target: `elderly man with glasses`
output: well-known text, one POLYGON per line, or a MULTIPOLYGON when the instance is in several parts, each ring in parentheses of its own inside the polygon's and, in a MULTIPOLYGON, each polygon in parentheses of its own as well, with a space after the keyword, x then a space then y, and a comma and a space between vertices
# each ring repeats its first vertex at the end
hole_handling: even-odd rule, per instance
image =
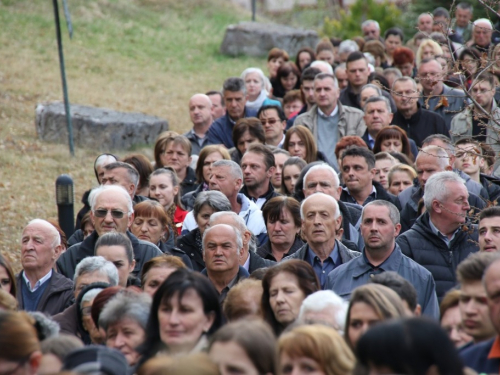
POLYGON ((92 190, 90 195, 91 217, 95 230, 82 242, 72 246, 58 259, 57 264, 60 272, 67 277, 73 279, 75 269, 79 262, 85 258, 94 255, 94 250, 98 237, 106 233, 113 232, 125 233, 128 236, 132 243, 134 251, 136 264, 132 274, 134 276, 138 276, 144 263, 162 253, 154 244, 137 239, 128 229, 134 218, 134 214, 131 197, 125 189, 120 186, 114 185, 104 185, 92 190))

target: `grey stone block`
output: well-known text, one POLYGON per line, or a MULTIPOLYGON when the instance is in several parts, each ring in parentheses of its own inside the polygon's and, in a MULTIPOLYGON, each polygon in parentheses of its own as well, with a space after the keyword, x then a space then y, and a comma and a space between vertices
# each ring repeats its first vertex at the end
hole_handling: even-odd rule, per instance
MULTIPOLYGON (((71 105, 70 111, 72 120, 74 141, 75 146, 101 150, 128 149, 135 145, 152 145, 161 132, 168 130, 168 121, 157 117, 136 113, 126 113, 103 108, 75 105, 71 105)), ((36 128, 39 139, 49 142, 68 143, 68 135, 64 103, 57 102, 38 104, 36 108, 36 128)))
POLYGON ((286 50, 290 56, 295 56, 299 49, 306 46, 315 48, 319 40, 317 33, 313 30, 309 30, 294 28, 288 26, 273 24, 266 24, 255 22, 242 22, 237 25, 229 25, 226 30, 225 36, 220 48, 221 53, 232 56, 245 55, 260 57, 266 56, 271 48, 276 47, 286 50))

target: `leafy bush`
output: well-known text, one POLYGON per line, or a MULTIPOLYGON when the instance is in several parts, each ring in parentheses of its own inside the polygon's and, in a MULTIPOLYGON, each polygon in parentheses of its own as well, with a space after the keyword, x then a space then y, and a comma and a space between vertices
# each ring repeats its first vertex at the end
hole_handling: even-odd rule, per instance
POLYGON ((361 35, 361 23, 369 19, 373 19, 378 21, 382 31, 395 26, 402 27, 402 12, 396 5, 387 1, 379 3, 373 0, 358 0, 347 10, 340 9, 337 16, 332 18, 326 17, 323 28, 323 35, 330 37, 336 37, 345 39, 361 35))

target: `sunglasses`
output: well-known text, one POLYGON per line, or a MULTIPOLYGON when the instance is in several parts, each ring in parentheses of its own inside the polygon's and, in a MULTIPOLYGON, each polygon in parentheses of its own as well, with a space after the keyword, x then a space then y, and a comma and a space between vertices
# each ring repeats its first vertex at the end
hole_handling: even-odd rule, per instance
POLYGON ((108 211, 111 212, 111 216, 116 219, 120 219, 124 217, 125 213, 119 210, 112 210, 100 209, 96 209, 98 210, 94 210, 94 216, 99 218, 103 218, 107 216, 108 211))
POLYGON ((266 119, 268 120, 264 119, 260 120, 263 126, 264 125, 267 123, 270 125, 273 125, 277 123, 279 121, 276 119, 272 118, 270 119, 266 119))

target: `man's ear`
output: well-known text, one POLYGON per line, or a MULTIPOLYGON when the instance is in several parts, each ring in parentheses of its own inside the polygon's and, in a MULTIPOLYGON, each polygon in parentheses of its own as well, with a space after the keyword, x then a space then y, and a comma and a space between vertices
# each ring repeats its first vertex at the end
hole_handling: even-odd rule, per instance
POLYGON ((422 312, 422 308, 420 304, 417 304, 417 305, 414 311, 414 316, 418 317, 421 316, 422 312))
POLYGON ((267 176, 270 178, 272 177, 276 169, 277 168, 273 166, 272 168, 271 166, 267 172, 267 176))

